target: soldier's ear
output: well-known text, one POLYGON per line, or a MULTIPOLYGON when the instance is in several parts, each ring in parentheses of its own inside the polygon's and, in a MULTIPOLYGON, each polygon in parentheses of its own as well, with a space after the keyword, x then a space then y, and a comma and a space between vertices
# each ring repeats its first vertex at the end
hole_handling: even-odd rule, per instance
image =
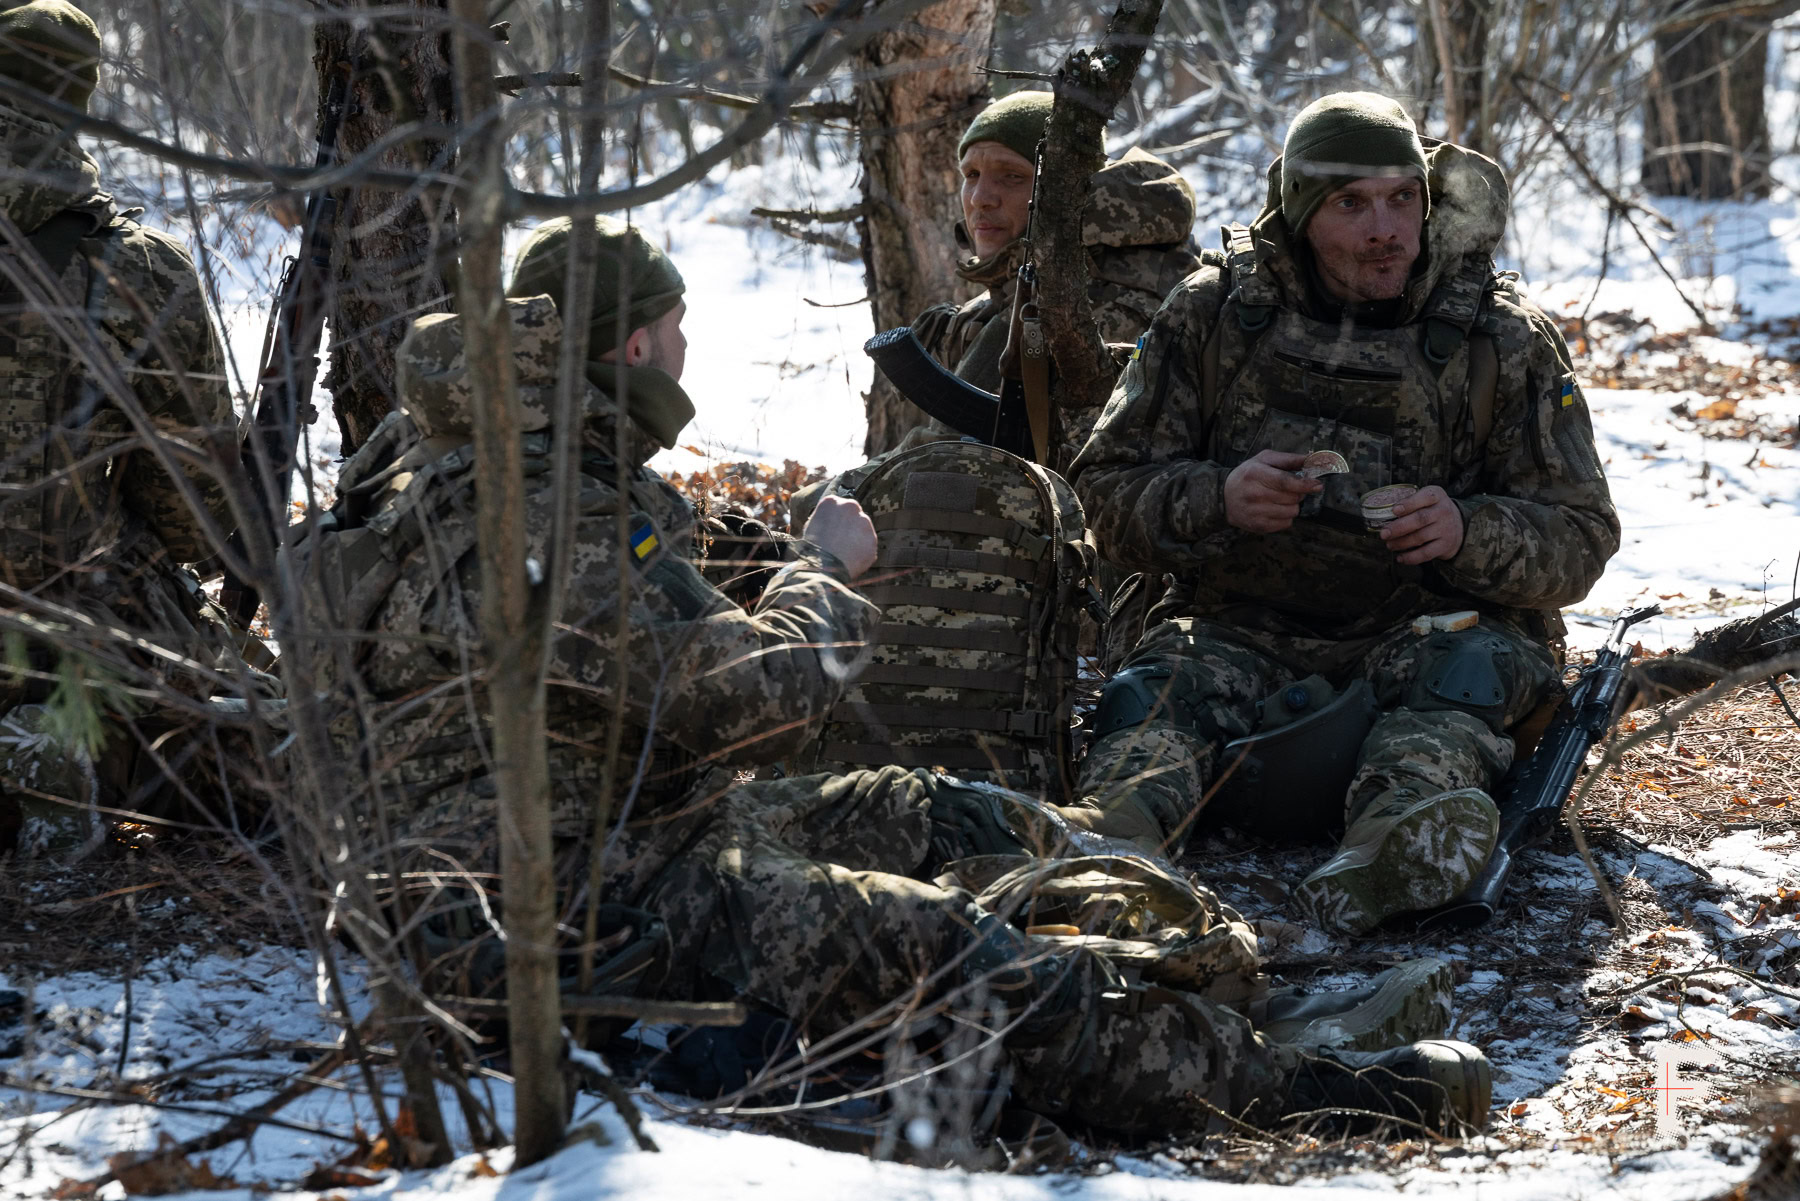
POLYGON ((651 338, 647 327, 639 327, 628 336, 625 345, 625 361, 628 366, 638 366, 647 363, 651 354, 651 338))

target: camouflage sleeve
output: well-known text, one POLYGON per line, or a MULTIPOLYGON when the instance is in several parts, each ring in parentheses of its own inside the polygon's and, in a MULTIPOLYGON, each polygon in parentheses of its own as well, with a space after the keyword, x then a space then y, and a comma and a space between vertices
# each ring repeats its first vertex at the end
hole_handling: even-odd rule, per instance
POLYGON ((1139 351, 1127 365, 1092 434, 1069 469, 1102 555, 1127 570, 1172 571, 1201 568, 1237 537, 1226 523, 1222 489, 1228 468, 1203 459, 1214 399, 1203 395, 1202 351, 1222 303, 1223 279, 1217 269, 1208 266, 1175 287, 1152 321, 1139 351))
MULTIPOLYGON (((152 422, 162 434, 205 448, 209 431, 234 434, 236 425, 221 347, 211 321, 193 261, 173 238, 133 223, 109 234, 103 264, 111 274, 100 294, 98 318, 104 330, 121 350, 125 375, 152 422)), ((128 456, 119 470, 123 497, 131 508, 147 520, 178 562, 195 562, 211 554, 200 523, 152 455, 139 451, 128 456)), ((190 463, 184 469, 206 507, 227 534, 232 528, 222 486, 211 472, 190 463)))
MULTIPOLYGON (((798 545, 800 557, 777 572, 750 612, 738 606, 704 580, 679 547, 662 550, 661 535, 646 517, 635 514, 632 539, 640 549, 648 539, 659 544, 631 568, 635 585, 625 646, 617 648, 627 666, 627 708, 634 722, 694 752, 728 765, 765 765, 794 753, 807 742, 866 662, 879 610, 849 587, 844 566, 805 542, 798 545)), ((566 630, 553 649, 552 675, 582 687, 610 691, 619 582, 613 513, 588 512, 575 532, 579 549, 565 607, 566 630)), ((533 519, 529 528, 548 530, 547 509, 542 524, 533 519)))
POLYGON ((1588 410, 1562 335, 1542 312, 1528 305, 1513 308, 1496 339, 1500 368, 1493 421, 1476 494, 1457 498, 1465 519, 1464 543, 1455 558, 1437 564, 1438 573, 1454 588, 1483 599, 1517 608, 1546 609, 1576 603, 1587 594, 1620 544, 1620 527, 1597 451, 1588 410))

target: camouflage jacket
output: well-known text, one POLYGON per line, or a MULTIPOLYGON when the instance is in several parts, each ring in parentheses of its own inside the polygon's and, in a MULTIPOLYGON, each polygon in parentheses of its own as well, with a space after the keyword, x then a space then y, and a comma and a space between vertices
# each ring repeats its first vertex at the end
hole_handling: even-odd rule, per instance
MULTIPOLYGON (((236 427, 220 349, 192 260, 175 239, 137 223, 100 188, 98 168, 64 130, 0 103, 0 208, 25 245, 0 236, 0 382, 0 538, 3 582, 166 646, 214 660, 220 647, 217 610, 204 603, 192 575, 174 566, 211 555, 202 520, 151 452, 126 446, 141 433, 125 410, 136 406, 153 433, 204 449, 209 435, 236 427), (46 289, 61 302, 45 306, 46 289)), ((223 490, 210 472, 189 458, 181 468, 199 504, 229 533, 223 490)))
MULTIPOLYGON (((687 558, 695 521, 689 504, 643 464, 657 447, 635 427, 627 427, 632 457, 622 472, 611 459, 620 408, 591 384, 587 386, 578 523, 547 678, 554 816, 559 837, 585 835, 617 688, 613 666, 624 664, 625 781, 641 766, 642 795, 652 803, 686 793, 701 767, 764 765, 790 754, 807 739, 861 668, 878 609, 849 588, 840 562, 811 546, 773 578, 752 610, 741 609, 704 580, 687 558), (623 641, 617 633, 621 578, 617 514, 629 514, 629 593, 623 641)), ((398 383, 405 415, 392 415, 344 469, 339 506, 295 552, 319 683, 345 697, 344 662, 374 704, 338 723, 344 750, 369 757, 383 784, 429 827, 458 825, 491 789, 486 704, 480 685, 482 583, 476 551, 473 457, 460 319, 444 313, 419 319, 401 347, 398 383), (330 652, 329 631, 348 627, 359 635, 348 660, 330 652)), ((544 564, 554 505, 548 461, 560 322, 549 296, 507 301, 526 422, 528 553, 544 564)))
MULTIPOLYGON (((203 448, 208 433, 236 428, 221 350, 192 260, 175 238, 141 225, 100 189, 97 167, 61 130, 0 104, 0 207, 34 246, 52 220, 80 222, 81 235, 57 279, 58 291, 86 320, 71 339, 2 277, 0 286, 8 295, 0 320, 5 388, 4 483, 29 492, 7 507, 7 528, 34 524, 57 540, 57 555, 71 563, 93 548, 79 540, 117 535, 121 517, 139 519, 176 561, 193 562, 211 555, 199 519, 149 452, 130 451, 67 474, 67 485, 31 489, 82 456, 47 434, 53 424, 80 429, 80 450, 90 456, 135 433, 119 403, 120 389, 128 389, 157 432, 203 448), (111 486, 92 487, 94 473, 111 478, 111 486), (105 354, 101 369, 93 367, 93 354, 105 354)), ((183 468, 204 508, 222 522, 226 517, 223 489, 202 467, 183 468)))
POLYGON ((1205 266, 1175 289, 1153 322, 1141 352, 1128 366, 1072 472, 1103 555, 1129 567, 1172 574, 1176 583, 1158 612, 1332 638, 1360 637, 1421 613, 1468 607, 1507 613, 1543 631, 1545 612, 1584 597, 1619 544, 1620 530, 1565 342, 1548 317, 1491 267, 1510 203, 1498 166, 1451 145, 1432 154, 1432 208, 1422 261, 1391 320, 1378 329, 1334 314, 1314 289, 1273 198, 1227 267, 1205 266), (1285 451, 1338 450, 1351 464, 1289 530, 1259 537, 1227 523, 1222 486, 1233 467, 1266 447, 1285 451), (1389 482, 1442 485, 1463 509, 1466 538, 1455 558, 1403 568, 1360 521, 1360 494, 1389 482), (1486 420, 1469 381, 1482 355, 1490 366, 1486 420))

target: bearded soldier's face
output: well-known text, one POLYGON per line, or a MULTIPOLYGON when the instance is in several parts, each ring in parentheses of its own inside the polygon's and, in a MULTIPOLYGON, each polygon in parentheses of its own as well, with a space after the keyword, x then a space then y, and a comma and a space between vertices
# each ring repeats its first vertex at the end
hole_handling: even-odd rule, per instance
POLYGON ((1014 151, 996 142, 982 141, 970 145, 960 161, 962 183, 960 195, 964 222, 978 256, 985 258, 1001 250, 1026 232, 1035 170, 1034 164, 1014 151))
POLYGON ((1417 178, 1376 177, 1356 180, 1331 193, 1307 222, 1303 234, 1311 245, 1324 286, 1340 303, 1391 299, 1400 295, 1419 254, 1425 207, 1423 186, 1417 178))

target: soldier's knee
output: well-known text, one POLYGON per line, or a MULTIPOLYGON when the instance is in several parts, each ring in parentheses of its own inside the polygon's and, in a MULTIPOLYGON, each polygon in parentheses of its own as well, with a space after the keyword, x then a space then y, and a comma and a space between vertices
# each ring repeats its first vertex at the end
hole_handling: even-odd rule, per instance
POLYGON ((1504 637, 1478 630, 1434 633, 1425 644, 1416 673, 1404 697, 1405 707, 1421 712, 1456 711, 1472 715, 1497 733, 1504 731, 1511 708, 1529 699, 1519 695, 1514 648, 1504 637))
POLYGON ((1129 666, 1116 673, 1104 686, 1094 717, 1094 736, 1097 740, 1117 731, 1140 727, 1152 721, 1159 721, 1206 742, 1217 740, 1222 734, 1221 727, 1204 700, 1187 687, 1177 672, 1167 664, 1152 662, 1129 666))

